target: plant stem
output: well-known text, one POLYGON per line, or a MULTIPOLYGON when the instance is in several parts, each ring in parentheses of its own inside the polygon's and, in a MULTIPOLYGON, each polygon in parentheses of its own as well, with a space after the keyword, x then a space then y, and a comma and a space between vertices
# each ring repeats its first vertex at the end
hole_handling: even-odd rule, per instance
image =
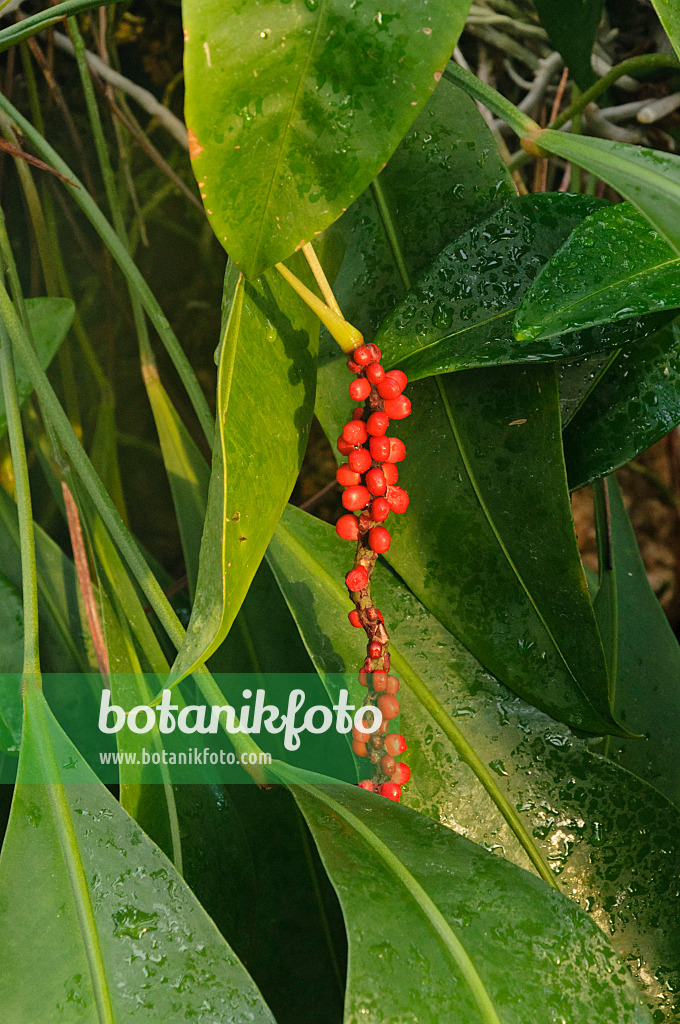
POLYGON ((541 130, 536 122, 494 89, 482 81, 473 74, 451 60, 442 75, 504 120, 520 137, 532 134, 541 130))
POLYGON ((341 310, 326 276, 311 243, 306 243, 302 248, 303 253, 328 306, 341 317, 343 316, 341 310))
POLYGON ((57 23, 65 17, 98 8, 102 6, 120 2, 120 0, 66 0, 66 2, 56 5, 13 24, 0 31, 0 52, 3 52, 57 23))
POLYGON ((364 341, 360 332, 319 298, 282 263, 276 263, 276 269, 317 316, 345 353, 349 354, 364 341))

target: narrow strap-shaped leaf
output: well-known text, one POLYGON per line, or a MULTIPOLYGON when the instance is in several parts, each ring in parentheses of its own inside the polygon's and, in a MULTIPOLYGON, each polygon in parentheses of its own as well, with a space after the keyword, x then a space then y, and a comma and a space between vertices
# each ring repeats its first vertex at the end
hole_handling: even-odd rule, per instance
POLYGON ((536 10, 553 46, 559 51, 580 89, 585 90, 593 83, 594 79, 591 58, 603 7, 603 0, 574 0, 570 5, 565 5, 559 0, 535 0, 536 10))
POLYGON ((677 54, 680 58, 680 14, 674 0, 652 0, 653 5, 662 23, 677 54))
POLYGON ((67 0, 6 27, 0 31, 0 52, 4 51, 59 22, 61 19, 91 10, 98 7, 120 2, 119 0, 78 0, 67 0))

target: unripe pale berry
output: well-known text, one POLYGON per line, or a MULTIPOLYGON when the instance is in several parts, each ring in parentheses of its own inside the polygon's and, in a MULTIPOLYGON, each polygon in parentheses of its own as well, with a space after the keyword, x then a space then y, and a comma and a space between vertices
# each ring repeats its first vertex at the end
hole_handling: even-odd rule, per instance
POLYGON ((359 757, 368 757, 368 752, 367 747, 365 742, 361 742, 354 740, 352 743, 352 749, 355 755, 359 757))
POLYGON ((390 450, 390 443, 388 438, 383 436, 377 437, 370 437, 369 445, 370 453, 373 459, 378 462, 383 462, 387 460, 390 450))
POLYGON ((372 687, 377 692, 385 692, 387 687, 387 681, 388 677, 386 672, 379 670, 372 673, 372 687))
POLYGON ((382 694, 378 699, 377 705, 382 714, 384 719, 395 719, 399 714, 400 708, 399 701, 392 695, 386 694, 382 694))
POLYGON ((377 522, 384 522, 388 517, 390 510, 390 503, 384 498, 378 497, 373 499, 371 505, 370 514, 373 520, 377 522))
POLYGON ((365 369, 366 379, 372 384, 376 385, 385 379, 385 371, 380 363, 373 363, 365 369))
POLYGON ((381 785, 379 791, 381 795, 395 802, 399 802, 401 795, 401 786, 393 782, 386 782, 381 785))
POLYGON ((408 782, 411 776, 411 771, 409 766, 401 762, 397 764, 395 773, 393 777, 393 781, 400 785, 402 785, 408 782))
POLYGON ((357 628, 361 628, 361 623, 358 612, 355 608, 349 612, 348 617, 350 623, 353 627, 357 628))
POLYGON ((368 538, 368 543, 371 550, 377 553, 384 553, 390 548, 391 538, 389 531, 383 527, 374 527, 369 531, 368 538))
MULTIPOLYGON (((371 386, 369 382, 366 378, 358 378, 350 383, 349 388, 349 394, 352 399, 356 401, 363 401, 367 398, 371 391, 371 386)), ((397 397, 395 396, 387 396, 390 397, 397 397)))
MULTIPOLYGON (((396 466, 391 462, 386 462, 382 464, 382 469, 388 486, 393 486, 397 483, 399 474, 396 466)), ((350 455, 350 466, 352 466, 351 453, 350 455)))
POLYGON ((367 488, 371 494, 376 496, 383 495, 387 488, 387 483, 383 469, 375 467, 369 470, 366 474, 365 480, 367 488))
POLYGON ((384 406, 384 410, 390 418, 398 420, 408 417, 411 412, 411 405, 410 401, 405 395, 401 394, 397 398, 385 401, 384 406))
POLYGON ((361 345, 352 352, 352 361, 362 367, 366 366, 373 361, 373 355, 371 349, 366 345, 361 345))
POLYGON ((381 760, 381 768, 384 774, 389 776, 393 776, 397 769, 397 763, 391 755, 384 755, 381 760))
POLYGON ((394 733, 390 733, 385 736, 384 743, 387 753, 395 757, 398 756, 407 749, 407 745, 406 741, 402 735, 394 733))
POLYGON ((363 447, 353 449, 349 456, 348 460, 350 468, 357 473, 362 474, 371 468, 372 460, 369 451, 363 447))
POLYGON ((387 679, 386 692, 393 695, 397 693, 399 690, 400 683, 398 677, 393 675, 389 675, 387 679))
POLYGON ((368 489, 362 485, 348 486, 342 496, 342 503, 344 507, 350 511, 357 511, 366 507, 370 499, 370 495, 368 489))
POLYGON ((367 433, 365 424, 360 420, 350 420, 343 428, 342 435, 345 441, 353 445, 362 444, 367 440, 367 433))
POLYGON ((345 487, 351 487, 360 483, 361 477, 359 473, 352 470, 349 465, 345 463, 339 466, 336 472, 336 479, 338 483, 345 487))
POLYGON ((344 437, 341 434, 337 440, 336 446, 341 455, 347 456, 354 449, 354 445, 353 445, 346 441, 344 437))
POLYGON ((389 437, 389 451, 387 461, 393 463, 402 462, 406 455, 406 449, 404 443, 398 438, 389 437))
POLYGON ((409 497, 407 492, 403 488, 398 487, 388 487, 386 498, 391 510, 398 514, 406 513, 409 503, 409 497))
POLYGON ((378 346, 374 343, 368 343, 366 346, 370 352, 374 362, 380 362, 381 358, 381 351, 378 346))
POLYGON ((374 785, 372 779, 361 780, 358 784, 359 788, 369 791, 374 792, 374 785))
POLYGON ((366 422, 367 431, 369 435, 376 436, 381 436, 385 434, 389 424, 389 417, 383 412, 378 411, 371 413, 366 422))
POLYGON ((397 398, 401 393, 402 389, 396 380, 386 375, 384 379, 379 382, 377 386, 378 393, 380 397, 386 400, 391 400, 397 398))
POLYGON ((351 514, 347 514, 340 517, 337 522, 335 527, 337 535, 342 539, 349 541, 357 541, 359 533, 359 523, 357 517, 351 514))
POLYGON ((368 649, 368 653, 370 658, 375 659, 379 658, 381 654, 382 650, 382 646, 379 642, 375 641, 369 644, 368 649))
POLYGON ((352 592, 357 592, 365 588, 368 583, 368 572, 364 566, 358 566, 348 572, 345 578, 348 589, 352 592))

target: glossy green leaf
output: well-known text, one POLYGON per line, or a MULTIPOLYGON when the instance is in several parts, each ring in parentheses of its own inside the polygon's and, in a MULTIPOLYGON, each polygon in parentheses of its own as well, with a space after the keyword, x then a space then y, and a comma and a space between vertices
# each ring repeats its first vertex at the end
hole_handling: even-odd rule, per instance
POLYGON ((255 985, 176 871, 95 777, 52 716, 40 691, 32 685, 26 694, 26 714, 17 788, 0 864, 3 899, 0 911, 0 931, 4 963, 0 987, 3 1012, 8 1020, 54 1022, 75 1019, 86 1023, 171 1020, 195 1014, 201 1006, 206 1020, 228 1023, 238 1018, 267 1023, 273 1020, 255 985), (35 898, 36 879, 43 879, 39 900, 35 898), (52 785, 33 785, 40 776, 52 785))
MULTIPOLYGON (((218 367, 216 436, 205 526, 201 545, 199 573, 190 623, 172 671, 183 677, 208 658, 220 645, 238 612, 297 477, 306 446, 314 402, 319 321, 274 270, 255 283, 248 283, 231 264, 225 282, 225 315, 218 367)), ((304 274, 303 259, 296 256, 295 271, 304 274)))
POLYGON ((680 760, 677 755, 680 741, 680 646, 658 601, 649 584, 646 572, 616 478, 612 475, 595 490, 598 524, 606 554, 600 574, 599 590, 594 603, 606 648, 611 649, 610 668, 613 678, 612 698, 619 718, 632 732, 643 734, 643 738, 619 739, 609 743, 608 754, 621 764, 653 785, 680 807, 680 760))
POLYGON ((444 248, 398 306, 383 323, 375 339, 384 354, 386 364, 400 367, 412 380, 452 370, 504 364, 569 359, 620 346, 655 329, 656 317, 645 323, 637 321, 585 330, 547 341, 515 340, 512 322, 522 298, 543 266, 583 220, 599 208, 600 202, 589 197, 560 194, 540 194, 514 200, 444 248))
POLYGON ((546 129, 536 135, 535 142, 549 153, 562 157, 579 165, 610 185, 626 199, 632 202, 676 252, 680 253, 680 156, 618 142, 546 129))
POLYGON ((469 1024, 522 1024, 528 1020, 615 1021, 619 1024, 651 1021, 629 974, 591 920, 569 900, 515 866, 483 850, 456 833, 408 809, 349 786, 295 785, 295 773, 285 773, 308 823, 343 908, 349 940, 349 963, 345 1021, 354 1024, 411 1018, 427 1024, 448 1020, 469 1024))
MULTIPOLYGON (((43 370, 47 368, 69 329, 75 313, 75 306, 69 298, 38 298, 26 300, 26 308, 34 345, 43 370)), ((29 378, 21 363, 17 362, 16 369, 18 401, 22 404, 30 397, 33 389, 29 378)), ((4 399, 0 394, 0 438, 5 434, 7 427, 4 399)))
POLYGON ((546 30, 552 44, 562 56, 572 76, 583 91, 593 84, 594 78, 591 61, 592 52, 603 9, 603 0, 574 0, 569 4, 565 4, 559 0, 535 0, 535 6, 543 26, 546 30))
POLYGON ((674 0, 652 0, 653 5, 672 44, 677 54, 680 58, 680 12, 674 0))
MULTIPOLYGON (((676 966, 680 934, 680 900, 675 882, 680 849, 680 822, 677 811, 658 792, 627 771, 591 751, 590 743, 519 699, 497 682, 415 597, 396 575, 379 562, 374 573, 373 594, 383 613, 391 639, 392 665, 402 681, 400 728, 409 742, 405 759, 414 772, 401 800, 520 866, 545 871, 564 892, 589 911, 636 974, 659 1021, 675 1022, 679 1010, 680 970, 676 966)), ((365 640, 345 619, 349 602, 342 584, 352 547, 337 538, 333 529, 301 511, 287 510, 267 551, 302 635, 321 673, 349 672, 363 661, 365 640)), ((350 694, 361 701, 365 692, 350 675, 350 694)))
POLYGON ((427 5, 371 0, 352 5, 338 0, 265 0, 253 5, 234 0, 182 0, 185 37, 186 115, 194 170, 215 234, 248 278, 255 278, 331 224, 368 185, 391 155, 431 93, 458 40, 469 6, 469 0, 428 0, 427 5))
POLYGON ((568 332, 656 311, 680 308, 679 256, 639 212, 628 202, 599 208, 577 226, 567 241, 540 272, 525 295, 515 321, 516 337, 523 341, 554 337, 568 332))
POLYGON ((564 432, 563 439, 570 489, 574 490, 612 472, 658 441, 680 422, 680 331, 677 322, 653 335, 620 351, 610 365, 600 368, 564 432))
POLYGON ((562 423, 564 429, 577 413, 590 393, 597 384, 606 369, 618 357, 619 351, 600 353, 571 362, 559 363, 557 372, 562 423))

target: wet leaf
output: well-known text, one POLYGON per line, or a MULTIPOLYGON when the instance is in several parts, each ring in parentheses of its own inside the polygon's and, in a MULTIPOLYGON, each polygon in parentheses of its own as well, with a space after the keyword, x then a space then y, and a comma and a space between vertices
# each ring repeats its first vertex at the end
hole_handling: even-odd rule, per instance
POLYGON ((540 272, 525 295, 515 321, 516 337, 523 341, 549 338, 616 320, 624 320, 650 312, 675 309, 680 306, 679 256, 667 242, 630 203, 620 203, 599 208, 577 226, 566 242, 540 272))
POLYGON ((603 9, 603 0, 577 0, 567 6, 559 0, 535 0, 536 10, 552 44, 562 56, 572 76, 583 91, 593 85, 594 77, 591 61, 592 52, 603 9))
MULTIPOLYGON (((238 612, 297 477, 306 446, 314 399, 319 321, 275 271, 250 285, 230 264, 225 282, 225 317, 218 364, 217 430, 205 526, 202 539, 196 596, 188 629, 171 671, 183 677, 208 658, 221 644, 238 612)), ((296 258, 296 272, 304 273, 301 256, 296 258)))
POLYGON ((608 756, 656 787, 680 807, 680 760, 677 755, 680 741, 680 646, 650 585, 616 479, 613 475, 603 482, 595 491, 598 528, 606 552, 595 607, 606 649, 611 650, 610 667, 613 678, 613 705, 621 722, 643 738, 618 739, 608 742, 608 756))
MULTIPOLYGON (((25 303, 35 349, 43 369, 47 368, 67 333, 75 314, 75 306, 69 298, 40 298, 28 299, 25 303)), ((30 380, 21 363, 17 361, 15 369, 18 399, 21 405, 29 398, 33 390, 30 380)), ((6 433, 7 427, 4 399, 0 393, 0 438, 6 433)))
POLYGON ((559 194, 542 194, 517 198, 445 247, 379 329, 376 338, 387 364, 401 368, 412 380, 447 371, 502 364, 571 359, 620 346, 656 329, 657 317, 641 323, 638 319, 546 339, 543 332, 538 341, 523 335, 519 342, 513 334, 513 319, 525 293, 544 265, 588 215, 599 208, 601 203, 588 197, 559 194))
MULTIPOLYGON (((522 867, 546 870, 562 891, 591 913, 624 960, 630 964, 659 1020, 675 1024, 680 980, 676 952, 680 944, 680 903, 677 891, 677 863, 680 856, 680 820, 677 812, 656 789, 591 750, 591 744, 518 698, 492 677, 381 561, 376 566, 372 590, 390 633, 394 671, 400 676, 401 727, 409 746, 404 758, 414 773, 403 790, 402 801, 522 867)), ((349 672, 363 661, 365 642, 361 632, 349 626, 345 615, 350 604, 341 581, 351 559, 351 545, 338 539, 333 529, 301 511, 287 510, 267 552, 302 635, 321 673, 349 672)), ((361 700, 366 693, 350 675, 351 697, 361 700)))
POLYGON ((26 714, 18 781, 0 864, 3 897, 0 926, 4 963, 0 988, 3 1010, 8 1020, 55 1022, 70 1018, 93 1024, 130 1020, 156 1022, 201 1013, 205 1020, 227 1023, 239 1018, 268 1023, 274 1021, 252 980, 166 857, 156 848, 96 778, 54 720, 40 691, 32 685, 26 694, 26 714), (35 879, 42 879, 39 899, 35 899, 35 879), (38 778, 51 785, 36 785, 38 778))
POLYGON ((392 0, 348 4, 333 0, 264 0, 256 5, 227 0, 183 0, 187 94, 186 115, 194 170, 215 234, 249 279, 255 278, 331 224, 369 184, 395 149, 431 93, 459 37, 469 6, 469 0, 429 0, 427 6, 392 0))

